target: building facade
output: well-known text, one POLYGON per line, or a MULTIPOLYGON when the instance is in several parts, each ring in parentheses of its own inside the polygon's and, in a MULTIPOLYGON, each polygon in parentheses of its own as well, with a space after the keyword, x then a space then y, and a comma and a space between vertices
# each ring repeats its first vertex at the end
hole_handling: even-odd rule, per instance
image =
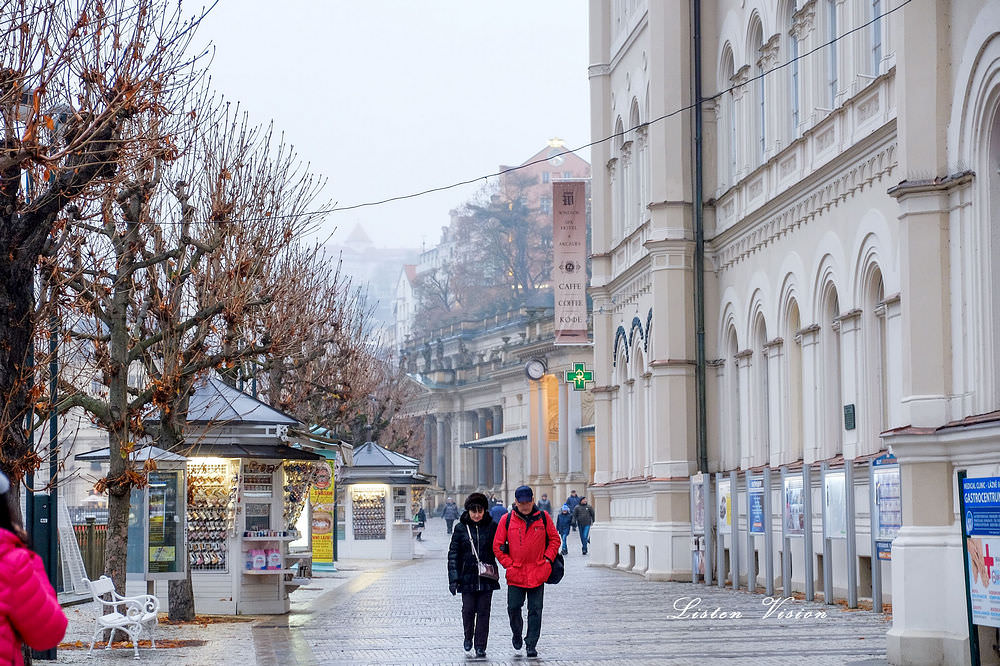
MULTIPOLYGON (((657 578, 692 579, 691 476, 700 471, 733 478, 733 529, 748 532, 747 475, 806 479, 804 523, 826 523, 821 472, 850 470, 852 544, 829 553, 822 533, 769 547, 771 537, 742 540, 708 528, 732 584, 813 593, 825 584, 829 598, 854 594, 893 602, 889 649, 892 663, 956 663, 969 657, 956 473, 995 477, 1000 461, 1000 249, 993 209, 998 206, 1000 2, 914 0, 669 1, 591 0, 592 123, 594 139, 613 138, 594 147, 592 284, 595 349, 595 486, 598 514, 609 518, 594 528, 592 560, 657 578), (898 459, 900 526, 890 529, 891 551, 875 548, 884 526, 883 488, 870 481, 871 460, 898 459), (704 233, 704 288, 695 293, 699 219, 704 233), (703 298, 704 364, 698 349, 698 298, 703 298), (693 49, 692 10, 700 9, 700 50, 693 49), (704 430, 700 426, 698 370, 704 371, 704 430), (774 556, 783 575, 769 582, 764 562, 774 556), (695 98, 695 68, 700 69, 701 105, 695 98)), ((785 537, 785 507, 768 516, 785 537)), ((781 488, 769 499, 778 507, 787 502, 781 488)))

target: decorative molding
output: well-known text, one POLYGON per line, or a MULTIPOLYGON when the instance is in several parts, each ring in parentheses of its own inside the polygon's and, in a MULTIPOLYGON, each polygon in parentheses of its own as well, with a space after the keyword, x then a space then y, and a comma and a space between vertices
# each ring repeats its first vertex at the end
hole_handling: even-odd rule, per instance
POLYGON ((784 338, 778 337, 764 343, 763 346, 763 350, 769 350, 782 347, 784 343, 784 338))
POLYGON ((860 308, 855 308, 839 315, 834 321, 841 322, 846 321, 857 318, 861 317, 863 313, 860 308))
POLYGON ((911 180, 905 180, 890 188, 887 193, 894 198, 899 199, 915 194, 933 192, 945 192, 971 182, 976 176, 975 171, 968 170, 942 177, 938 177, 931 179, 911 180))
POLYGON ((688 366, 692 366, 696 364, 696 362, 692 360, 678 359, 659 359, 653 361, 649 364, 651 368, 688 366))
POLYGON ((716 255, 718 260, 717 273, 723 273, 782 235, 786 234, 811 221, 818 215, 837 207, 855 193, 881 180, 897 166, 897 144, 893 141, 874 153, 869 153, 844 170, 813 188, 805 195, 758 223, 754 224, 731 240, 719 246, 716 255))
POLYGON ((804 3, 800 9, 794 12, 792 16, 793 24, 791 31, 793 36, 800 40, 805 38, 814 28, 815 24, 816 0, 810 0, 804 3))
POLYGON ((746 350, 738 351, 733 357, 738 360, 751 357, 753 355, 753 351, 750 349, 744 349, 746 350))
POLYGON ((780 33, 775 33, 761 46, 760 51, 761 56, 758 63, 762 70, 766 71, 772 68, 778 64, 781 37, 780 33))

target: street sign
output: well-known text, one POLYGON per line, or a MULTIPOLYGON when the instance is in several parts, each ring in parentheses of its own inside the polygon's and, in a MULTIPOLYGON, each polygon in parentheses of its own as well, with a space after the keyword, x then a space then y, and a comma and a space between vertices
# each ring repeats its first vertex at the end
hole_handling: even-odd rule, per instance
POLYGON ((566 373, 566 382, 574 384, 574 390, 579 391, 586 390, 586 383, 593 382, 593 372, 589 371, 585 369, 585 363, 574 363, 574 368, 566 373))

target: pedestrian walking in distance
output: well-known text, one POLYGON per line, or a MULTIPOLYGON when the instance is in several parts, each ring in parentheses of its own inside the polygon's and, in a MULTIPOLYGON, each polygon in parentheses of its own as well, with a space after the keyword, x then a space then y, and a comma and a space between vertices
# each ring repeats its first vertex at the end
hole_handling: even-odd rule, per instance
POLYGON ((561 508, 560 513, 557 519, 557 530, 561 539, 561 551, 563 555, 568 554, 567 545, 567 540, 571 529, 572 517, 568 505, 564 504, 561 508))
POLYGON ((448 497, 443 511, 442 516, 445 520, 447 529, 447 534, 452 534, 454 522, 459 518, 460 514, 458 507, 453 498, 448 497))
POLYGON ((543 605, 544 584, 552 572, 552 564, 558 554, 560 540, 554 521, 534 504, 532 488, 520 485, 515 492, 515 505, 497 526, 493 547, 497 559, 504 568, 508 587, 507 607, 512 631, 512 646, 519 651, 524 644, 527 657, 537 657, 536 647, 540 636, 543 605), (526 600, 528 608, 527 617, 527 633, 523 635, 522 609, 526 600))
MULTIPOLYGON (((574 512, 576 507, 580 502, 580 498, 577 494, 577 490, 572 490, 564 503, 569 506, 571 514, 575 515, 574 512)), ((573 531, 577 530, 577 524, 574 516, 571 525, 573 531)))
POLYGON ((500 587, 498 578, 482 576, 480 572, 480 563, 492 566, 492 572, 496 574, 496 561, 492 546, 497 527, 487 510, 488 500, 483 493, 471 493, 465 501, 465 512, 459 518, 459 525, 453 532, 448 555, 449 588, 452 595, 462 592, 462 614, 464 633, 464 649, 469 652, 474 646, 476 657, 484 657, 488 641, 490 612, 493 592, 500 587))
POLYGON ((548 498, 546 493, 542 493, 541 498, 537 503, 539 509, 548 513, 551 518, 552 515, 552 505, 548 498))
POLYGON ((0 472, 0 664, 22 666, 22 642, 36 650, 47 650, 56 646, 63 639, 67 625, 67 619, 61 608, 54 590, 46 576, 41 558, 29 548, 27 536, 22 526, 13 520, 10 502, 10 481, 0 472))
POLYGON ((498 502, 489 509, 489 513, 492 518, 494 522, 498 524, 501 518, 507 513, 507 509, 502 503, 498 502))
POLYGON ((595 518, 594 508, 589 505, 586 497, 582 497, 579 503, 573 511, 573 516, 575 521, 578 526, 582 547, 582 555, 588 555, 589 533, 595 518))
POLYGON ((414 529, 417 541, 422 541, 422 534, 426 524, 426 513, 422 505, 414 517, 415 529, 414 529))

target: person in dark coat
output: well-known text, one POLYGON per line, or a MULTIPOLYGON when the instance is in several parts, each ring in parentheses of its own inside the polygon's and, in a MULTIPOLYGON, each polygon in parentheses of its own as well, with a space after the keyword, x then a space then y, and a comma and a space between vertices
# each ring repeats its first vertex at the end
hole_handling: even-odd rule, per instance
POLYGON ((422 541, 422 533, 426 524, 426 513, 422 505, 414 517, 416 541, 422 541))
POLYGON ((564 555, 568 554, 567 545, 567 540, 571 529, 572 517, 568 505, 564 504, 561 508, 557 521, 556 527, 562 540, 561 551, 564 555))
POLYGON ((464 632, 464 649, 468 651, 475 647, 477 657, 484 657, 488 641, 490 612, 493 592, 500 588, 499 580, 481 577, 479 573, 478 562, 493 565, 496 572, 496 560, 493 550, 493 546, 497 525, 487 511, 488 499, 481 493, 471 493, 465 503, 466 510, 460 517, 459 524, 453 532, 448 555, 449 589, 453 596, 458 592, 462 593, 462 613, 464 632))
MULTIPOLYGON (((572 490, 564 503, 570 508, 571 515, 575 515, 574 512, 576 507, 580 502, 580 498, 577 494, 577 490, 572 490)), ((571 524, 573 532, 578 526, 574 517, 571 524)))
POLYGON ((499 523, 500 519, 506 514, 507 510, 503 504, 498 502, 489 509, 489 513, 495 523, 499 523))
POLYGON ((452 535, 454 522, 459 518, 460 514, 458 507, 453 498, 448 497, 441 516, 446 520, 447 533, 452 535))
POLYGON ((541 498, 536 504, 539 509, 548 513, 551 518, 552 515, 552 504, 548 498, 546 493, 542 493, 541 498))
POLYGON ((579 528, 579 532, 582 545, 582 555, 588 554, 589 535, 590 529, 595 519, 595 515, 593 507, 589 505, 586 497, 583 497, 573 511, 573 519, 579 528))

